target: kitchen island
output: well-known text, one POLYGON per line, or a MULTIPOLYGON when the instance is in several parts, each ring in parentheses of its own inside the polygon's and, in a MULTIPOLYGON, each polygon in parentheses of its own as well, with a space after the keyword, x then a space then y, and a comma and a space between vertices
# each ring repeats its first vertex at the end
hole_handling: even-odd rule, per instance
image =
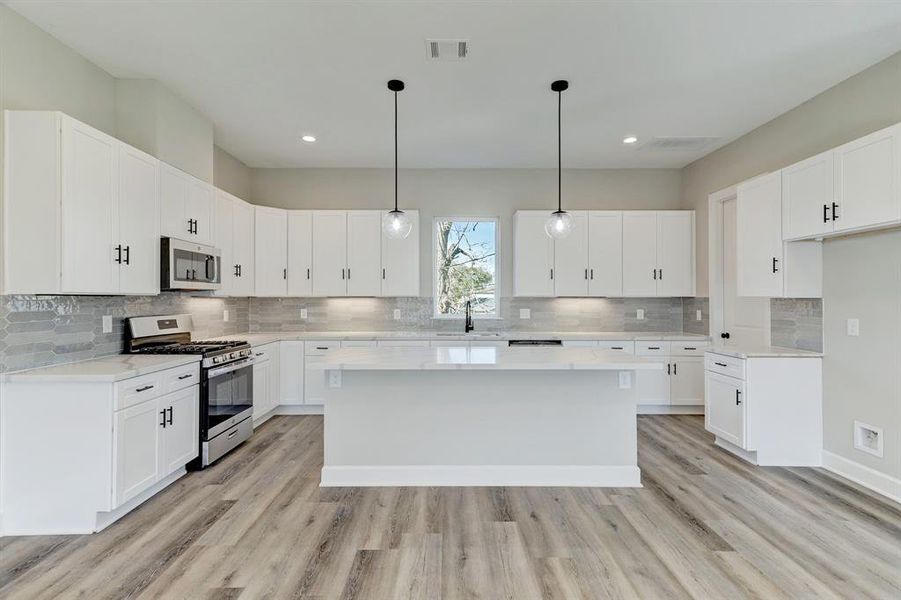
POLYGON ((319 364, 330 387, 325 408, 323 486, 641 486, 637 460, 635 371, 662 369, 662 364, 599 349, 550 347, 444 347, 436 348, 351 348, 334 351, 319 364))

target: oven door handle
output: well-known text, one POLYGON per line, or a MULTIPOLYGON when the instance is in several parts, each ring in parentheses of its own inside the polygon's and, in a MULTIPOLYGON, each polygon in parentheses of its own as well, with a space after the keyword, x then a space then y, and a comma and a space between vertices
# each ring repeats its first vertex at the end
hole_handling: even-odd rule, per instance
POLYGON ((214 368, 207 370, 207 378, 212 378, 220 375, 229 373, 243 368, 252 366, 254 361, 253 357, 249 357, 240 361, 219 367, 214 368))

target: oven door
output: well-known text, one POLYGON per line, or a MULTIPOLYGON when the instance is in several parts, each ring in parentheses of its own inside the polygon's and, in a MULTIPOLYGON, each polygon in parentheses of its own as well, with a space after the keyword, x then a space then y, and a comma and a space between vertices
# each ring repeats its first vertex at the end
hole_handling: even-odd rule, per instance
POLYGON ((241 421, 252 416, 253 402, 253 358, 249 358, 226 365, 205 369, 202 382, 201 407, 201 439, 207 441, 241 421))

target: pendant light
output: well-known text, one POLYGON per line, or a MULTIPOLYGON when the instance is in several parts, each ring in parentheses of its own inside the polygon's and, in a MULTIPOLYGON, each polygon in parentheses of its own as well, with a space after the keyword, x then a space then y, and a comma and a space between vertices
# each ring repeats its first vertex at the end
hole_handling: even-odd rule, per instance
POLYGON ((551 238, 558 239, 562 239, 568 236, 572 231, 574 227, 574 223, 571 215, 562 209, 562 173, 561 124, 562 92, 568 89, 568 81, 564 80, 556 80, 551 85, 551 90, 557 93, 558 97, 558 209, 551 214, 545 225, 545 231, 551 238))
POLYGON ((395 239, 403 239, 408 237, 412 229, 412 223, 408 215, 398 209, 398 153, 397 130, 397 94, 405 88, 403 81, 397 80, 390 80, 387 84, 388 89, 394 93, 394 146, 395 164, 394 168, 395 182, 395 200, 394 209, 385 214, 382 220, 382 228, 385 235, 390 238, 395 239))

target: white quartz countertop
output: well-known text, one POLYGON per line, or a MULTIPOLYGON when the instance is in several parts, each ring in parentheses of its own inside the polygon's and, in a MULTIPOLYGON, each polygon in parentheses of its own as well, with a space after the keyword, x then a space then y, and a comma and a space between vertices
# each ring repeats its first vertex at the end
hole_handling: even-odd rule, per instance
POLYGON ((43 367, 34 369, 3 374, 0 381, 13 383, 24 382, 32 383, 47 382, 114 382, 139 376, 200 361, 200 355, 147 355, 123 354, 109 356, 96 359, 43 367))
POLYGON ((737 358, 747 359, 748 358, 818 358, 823 356, 821 352, 815 352, 797 349, 770 346, 756 345, 749 345, 745 346, 740 345, 736 346, 715 346, 708 349, 707 352, 737 358))
POLYGON ((417 330, 413 331, 320 331, 247 333, 224 336, 213 339, 220 340, 246 340, 254 346, 280 341, 307 340, 329 340, 344 341, 388 339, 397 340, 489 341, 528 340, 545 339, 601 341, 633 341, 650 340, 673 341, 708 341, 710 336, 692 334, 665 332, 563 332, 559 331, 537 332, 501 332, 496 335, 486 335, 482 331, 467 335, 462 333, 456 334, 444 331, 417 330))
POLYGON ((442 347, 438 348, 344 348, 328 354, 319 362, 307 365, 315 369, 348 371, 361 370, 582 370, 661 370, 664 365, 621 353, 587 348, 540 347, 508 348, 504 347, 442 347))

